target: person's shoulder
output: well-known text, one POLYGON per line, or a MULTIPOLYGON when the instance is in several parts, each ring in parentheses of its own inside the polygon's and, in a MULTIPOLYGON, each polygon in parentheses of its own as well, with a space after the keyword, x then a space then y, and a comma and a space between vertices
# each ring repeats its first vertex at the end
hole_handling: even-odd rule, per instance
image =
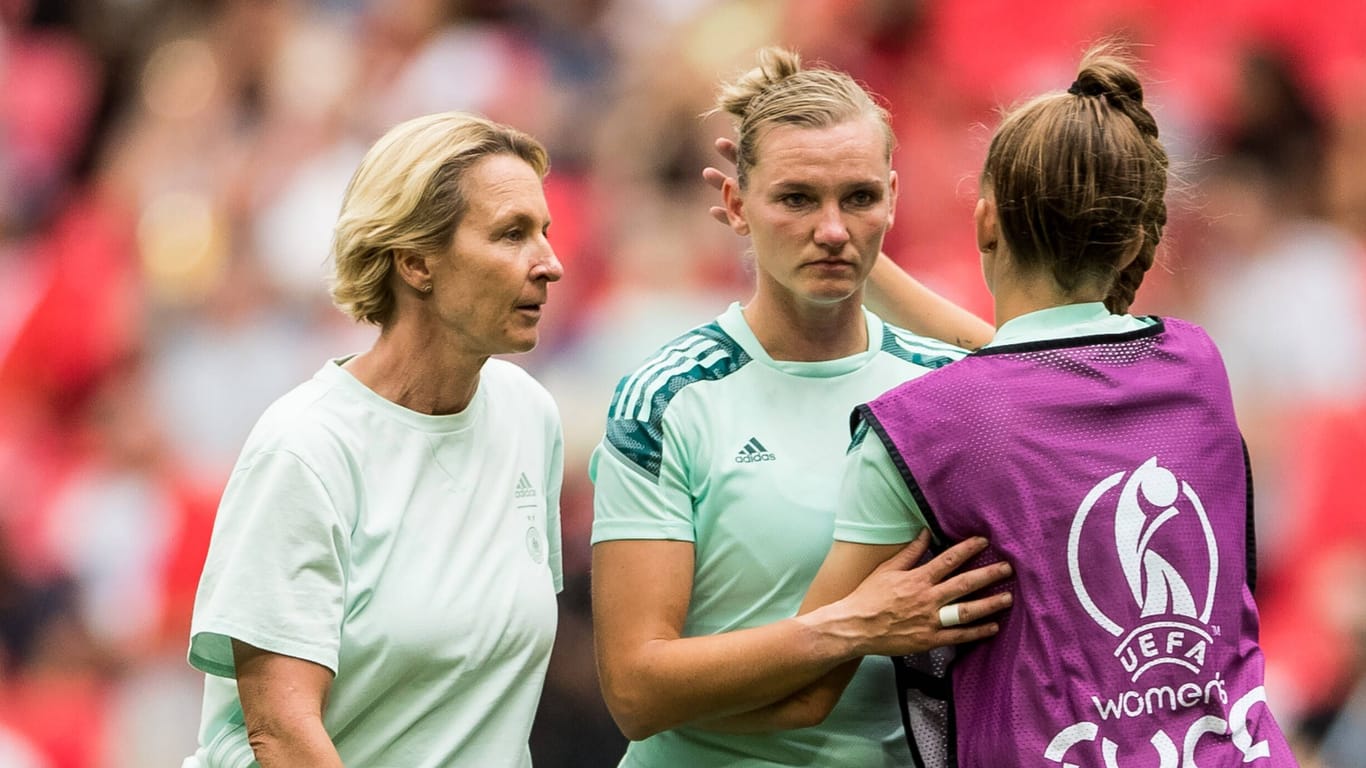
POLYGON ((880 347, 881 351, 905 362, 928 369, 938 369, 967 356, 969 351, 951 344, 917 334, 884 321, 880 347))
POLYGON ((365 410, 365 406, 347 389, 347 374, 334 362, 329 362, 311 377, 277 399, 263 412, 247 441, 246 449, 263 450, 284 449, 300 452, 310 448, 324 448, 330 451, 349 439, 358 439, 352 434, 356 420, 365 410))
POLYGON ((1151 322, 1149 329, 1155 333, 1159 332, 1162 336, 1178 338, 1188 349, 1197 350, 1206 355, 1222 360, 1222 356, 1212 336, 1203 326, 1186 319, 1171 317, 1146 316, 1139 319, 1151 322))
POLYGON ((1208 332, 1199 324, 1190 320, 1175 317, 1150 315, 1135 318, 1146 323, 1148 328, 1153 328, 1157 326, 1161 326, 1159 330, 1166 332, 1186 333, 1201 336, 1208 336, 1208 332))
POLYGON ((723 330, 719 323, 713 322, 692 329, 660 347, 632 372, 620 380, 609 406, 603 446, 628 466, 632 466, 649 478, 658 479, 662 466, 665 413, 678 415, 677 396, 693 385, 703 382, 719 382, 742 368, 753 359, 738 342, 723 330))
POLYGON ((330 384, 315 376, 298 385, 272 402, 266 409, 258 421, 257 427, 265 433, 284 435, 302 429, 307 429, 319 419, 320 411, 325 410, 324 402, 331 388, 330 384))
POLYGON ((693 384, 723 379, 738 371, 754 359, 715 321, 694 328, 678 336, 657 349, 632 371, 620 379, 613 397, 608 419, 650 420, 660 418, 665 408, 678 394, 693 384))

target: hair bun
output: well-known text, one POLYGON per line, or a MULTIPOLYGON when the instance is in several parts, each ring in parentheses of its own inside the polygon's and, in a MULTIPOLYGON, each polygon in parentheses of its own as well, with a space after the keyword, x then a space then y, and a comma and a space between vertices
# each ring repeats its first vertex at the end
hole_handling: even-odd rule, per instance
POLYGON ((1101 45, 1089 52, 1081 63, 1076 79, 1068 89, 1069 93, 1080 96, 1103 96, 1112 101, 1127 99, 1137 104, 1143 104, 1144 95, 1142 86, 1130 60, 1113 45, 1101 45))
POLYGON ((1106 89, 1103 83, 1096 79, 1092 78, 1084 79, 1080 77, 1071 84, 1067 90, 1069 94, 1080 96, 1102 96, 1106 94, 1106 89))
POLYGON ((758 52, 758 65, 731 83, 722 86, 717 101, 717 108, 743 120, 757 100, 774 86, 803 71, 801 56, 794 51, 776 46, 768 46, 758 52))

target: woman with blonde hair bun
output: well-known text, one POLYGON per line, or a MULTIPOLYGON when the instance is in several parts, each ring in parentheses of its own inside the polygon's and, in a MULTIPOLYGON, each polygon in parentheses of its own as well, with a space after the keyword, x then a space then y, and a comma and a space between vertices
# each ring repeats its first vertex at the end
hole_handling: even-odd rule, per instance
MULTIPOLYGON (((622 766, 900 766, 912 764, 895 702, 891 656, 989 637, 997 625, 979 620, 1009 605, 1008 594, 964 601, 965 596, 1006 575, 1003 565, 954 574, 986 542, 966 541, 916 569, 925 541, 906 547, 863 584, 838 585, 841 594, 813 591, 810 600, 824 607, 794 616, 830 547, 850 410, 885 390, 962 357, 963 349, 892 326, 862 306, 865 285, 893 219, 899 182, 890 162, 894 139, 884 110, 849 76, 833 70, 803 67, 797 54, 772 47, 759 52, 759 66, 721 89, 717 108, 733 116, 737 127, 737 175, 723 190, 729 226, 751 240, 756 284, 752 298, 665 345, 618 385, 590 471, 596 484, 592 582, 597 657, 604 698, 630 744, 622 766), (842 665, 851 670, 866 656, 849 689, 824 723, 797 718, 756 724, 742 713, 769 705, 842 665), (936 611, 949 602, 962 602, 963 627, 940 627, 936 611)), ((935 315, 950 339, 974 334, 976 326, 935 315)))

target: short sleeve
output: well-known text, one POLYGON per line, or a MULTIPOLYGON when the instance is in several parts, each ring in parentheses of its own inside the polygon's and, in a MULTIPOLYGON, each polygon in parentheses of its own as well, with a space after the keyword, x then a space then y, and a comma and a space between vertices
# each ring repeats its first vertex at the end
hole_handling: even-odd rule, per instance
POLYGON ((590 462, 590 477, 594 484, 594 519, 592 529, 592 543, 610 540, 635 539, 695 541, 692 497, 686 485, 687 472, 683 456, 671 434, 666 420, 662 434, 657 473, 649 471, 627 456, 608 437, 596 448, 590 462))
POLYGON ((839 496, 840 501, 836 515, 834 534, 836 540, 865 544, 899 544, 912 541, 926 525, 924 518, 881 440, 874 436, 870 439, 866 422, 856 425, 853 442, 846 457, 839 496))
POLYGON ((208 674, 235 678, 231 642, 232 638, 270 652, 312 661, 336 672, 345 600, 345 549, 349 540, 327 490, 312 469, 290 451, 277 450, 260 453, 234 470, 221 501, 195 603, 191 631, 190 664, 208 674))

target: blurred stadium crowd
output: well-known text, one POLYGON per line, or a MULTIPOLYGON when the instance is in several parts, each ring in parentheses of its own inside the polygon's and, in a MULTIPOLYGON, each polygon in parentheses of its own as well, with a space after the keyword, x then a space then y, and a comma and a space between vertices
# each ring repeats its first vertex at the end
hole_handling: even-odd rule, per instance
POLYGON ((0 767, 113 768, 175 765, 194 748, 201 680, 184 662, 189 613, 220 490, 246 433, 265 406, 332 357, 359 350, 369 337, 330 307, 324 283, 330 232, 343 188, 363 149, 389 125, 423 112, 472 109, 535 134, 551 148, 552 239, 568 274, 552 291, 540 349, 519 359, 555 393, 564 415, 568 452, 563 506, 567 581, 557 647, 532 743, 540 767, 613 765, 625 745, 600 704, 592 660, 587 581, 591 488, 584 470, 616 379, 652 348, 748 293, 742 242, 706 215, 715 195, 699 179, 725 122, 704 117, 716 82, 748 63, 756 46, 778 41, 851 72, 888 100, 900 140, 901 208, 886 250, 923 280, 982 314, 990 311, 968 226, 993 109, 1037 90, 1066 88, 1085 43, 1109 33, 1137 42, 1169 149, 1183 164, 1164 267, 1150 276, 1135 311, 1184 316, 1207 326, 1226 356, 1257 477, 1261 600, 1271 702, 1308 766, 1366 766, 1366 97, 1366 5, 1357 0, 1089 0, 1046 4, 974 0, 0 0, 0 767))

